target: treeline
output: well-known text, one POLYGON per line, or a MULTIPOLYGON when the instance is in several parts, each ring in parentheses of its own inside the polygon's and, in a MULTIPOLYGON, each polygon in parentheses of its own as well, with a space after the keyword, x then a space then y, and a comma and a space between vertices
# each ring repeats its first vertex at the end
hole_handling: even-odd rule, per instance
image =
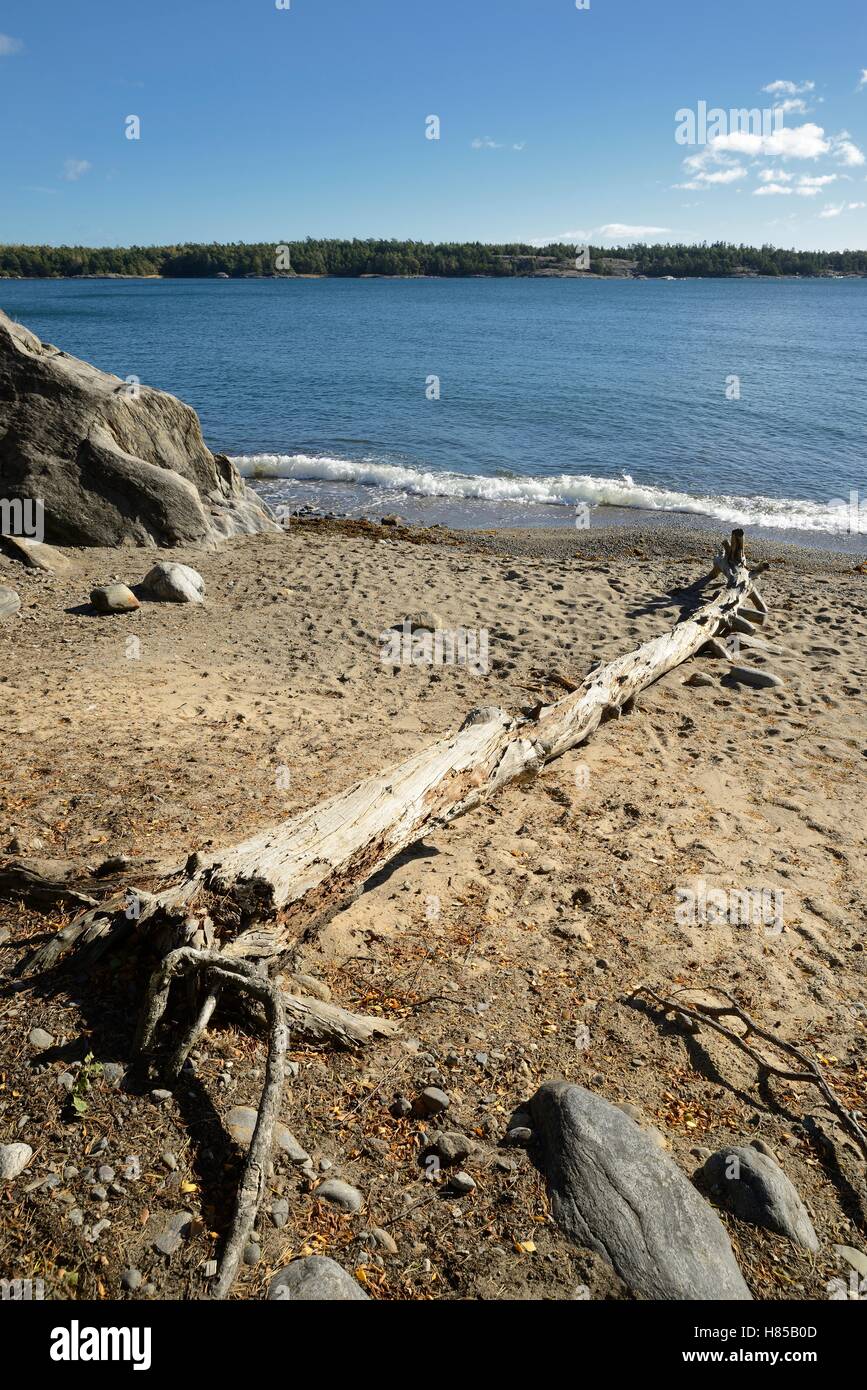
MULTIPOLYGON (((575 273, 576 247, 558 242, 542 248, 521 244, 439 243, 387 240, 307 240, 294 242, 211 244, 113 248, 0 245, 0 277, 53 278, 96 276, 230 277, 295 275, 362 276, 530 276, 575 273)), ((633 245, 618 249, 590 247, 590 272, 603 275, 722 277, 749 274, 775 276, 788 275, 867 274, 867 251, 801 252, 766 246, 758 248, 721 242, 696 245, 633 245)))

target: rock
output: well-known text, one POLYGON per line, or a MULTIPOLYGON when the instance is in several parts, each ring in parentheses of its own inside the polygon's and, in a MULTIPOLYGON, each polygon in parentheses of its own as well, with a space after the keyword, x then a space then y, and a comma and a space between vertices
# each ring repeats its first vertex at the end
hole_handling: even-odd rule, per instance
POLYGON ((703 1179, 722 1206, 741 1219, 786 1236, 810 1251, 818 1252, 819 1242, 807 1211, 791 1181, 775 1161, 752 1146, 721 1149, 706 1160, 702 1172, 703 1179))
POLYGON ((447 1094, 437 1087, 427 1087, 415 1099, 412 1106, 413 1112, 419 1116, 431 1116, 444 1111, 450 1106, 450 1100, 447 1094))
POLYGON ((33 1157, 33 1150, 31 1146, 22 1142, 0 1145, 0 1181, 7 1181, 15 1178, 27 1167, 33 1157))
POLYGON ((151 1099, 159 1106, 167 1104, 172 1100, 172 1092, 164 1088, 155 1088, 150 1091, 151 1099))
POLYGON ((743 666, 730 666, 724 680, 748 685, 755 688, 770 687, 782 687, 785 682, 782 678, 770 672, 756 668, 743 666))
MULTIPOLYGON (((405 621, 409 622, 410 632, 423 631, 435 632, 444 628, 444 624, 440 614, 425 610, 416 612, 408 616, 405 621)), ((399 622, 398 627, 403 626, 399 622)))
POLYGON ((20 597, 16 592, 9 588, 4 586, 0 586, 0 619, 10 617, 17 613, 20 609, 21 605, 20 597))
POLYGON ((332 1259, 321 1256, 308 1256, 297 1259, 277 1273, 270 1282, 267 1296, 269 1300, 314 1301, 367 1301, 369 1297, 355 1280, 332 1259))
POLYGON ((127 383, 41 341, 25 328, 0 312, 0 496, 29 505, 35 497, 44 501, 44 539, 53 544, 83 546, 217 544, 227 536, 280 530, 267 508, 246 485, 229 459, 206 449, 196 411, 164 392, 127 383))
POLYGON ((148 571, 142 582, 142 591, 147 597, 160 601, 198 604, 203 602, 205 587, 204 581, 199 573, 190 567, 179 563, 159 562, 148 571))
POLYGON ((136 1268, 129 1268, 123 1272, 121 1280, 122 1286, 129 1291, 135 1291, 140 1287, 143 1281, 143 1276, 140 1270, 136 1268))
POLYGON ((517 1145, 525 1145, 531 1142, 534 1137, 533 1130, 526 1126, 519 1125, 508 1130, 506 1137, 507 1142, 517 1145))
POLYGON ((41 1028, 33 1028, 29 1035, 29 1043, 37 1050, 42 1051, 52 1047, 55 1041, 54 1036, 41 1028))
POLYGON ((398 1245, 388 1231, 380 1227, 376 1227, 371 1230, 370 1234, 380 1248, 393 1255, 398 1254, 398 1245))
POLYGON ((412 1103, 406 1097, 400 1096, 393 1102, 390 1108, 390 1112, 394 1118, 399 1119, 405 1118, 412 1113, 413 1107, 412 1103))
POLYGON ((474 1143, 466 1135, 455 1132, 443 1132, 435 1135, 431 1144, 426 1152, 435 1155, 443 1164, 450 1165, 461 1161, 472 1153, 475 1147, 474 1143))
POLYGON ((243 1260, 244 1264, 251 1267, 255 1267, 259 1262, 261 1258, 261 1250, 260 1246, 251 1240, 245 1246, 243 1253, 243 1260))
POLYGON ((289 1212, 289 1204, 287 1198, 279 1198, 272 1203, 271 1212, 271 1218, 274 1225, 279 1229, 285 1226, 288 1220, 289 1212))
POLYGON ((541 1085, 530 1103, 533 1119, 542 1141, 545 1168, 554 1217, 568 1238, 606 1258, 633 1293, 650 1300, 749 1300, 751 1295, 737 1265, 727 1235, 717 1215, 673 1162, 622 1110, 581 1087, 560 1081, 541 1085))
POLYGON ((125 584, 115 583, 95 588, 91 591, 90 600, 94 608, 101 614, 111 614, 129 612, 140 608, 139 600, 135 595, 125 584))
MULTIPOLYGON (((232 1138, 243 1148, 248 1148, 252 1139, 258 1113, 253 1107, 237 1106, 228 1112, 225 1118, 226 1126, 232 1138)), ((275 1142, 278 1148, 287 1154, 292 1163, 304 1164, 309 1161, 310 1156, 297 1141, 292 1133, 285 1124, 279 1121, 275 1128, 275 1142)))
POLYGON ((114 1062, 105 1062, 103 1066, 102 1076, 105 1081, 111 1088, 118 1088, 124 1077, 126 1068, 122 1064, 114 1062))
POLYGON ((364 1202, 362 1195, 357 1189, 339 1179, 329 1178, 318 1186, 315 1191, 315 1196, 326 1200, 347 1212, 356 1213, 362 1209, 364 1202))
POLYGON ((451 1177, 448 1185, 449 1189, 459 1195, 466 1195, 475 1190, 476 1184, 472 1177, 464 1171, 459 1171, 451 1177))
POLYGON ((68 573, 72 567, 70 560, 59 550, 27 537, 10 535, 0 535, 0 548, 14 559, 18 559, 30 568, 34 568, 48 574, 57 575, 68 573))
POLYGON ((683 685, 696 688, 699 687, 710 687, 716 684, 713 678, 705 672, 695 671, 688 678, 683 681, 683 685))
POLYGON ((867 1280, 867 1254, 855 1248, 842 1245, 834 1244, 834 1253, 847 1263, 863 1277, 867 1280))

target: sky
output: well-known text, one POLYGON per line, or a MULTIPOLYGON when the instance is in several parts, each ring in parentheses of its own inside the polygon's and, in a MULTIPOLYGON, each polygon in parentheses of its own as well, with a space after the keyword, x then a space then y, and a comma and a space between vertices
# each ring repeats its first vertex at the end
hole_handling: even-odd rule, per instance
POLYGON ((861 0, 433 0, 88 0, 3 0, 0 17, 0 243, 111 245, 336 237, 624 244, 631 241, 729 240, 810 249, 867 247, 867 2, 861 0), (698 112, 700 102, 725 113, 703 144, 679 144, 677 112, 698 112), (740 109, 766 111, 766 133, 729 116, 740 109))

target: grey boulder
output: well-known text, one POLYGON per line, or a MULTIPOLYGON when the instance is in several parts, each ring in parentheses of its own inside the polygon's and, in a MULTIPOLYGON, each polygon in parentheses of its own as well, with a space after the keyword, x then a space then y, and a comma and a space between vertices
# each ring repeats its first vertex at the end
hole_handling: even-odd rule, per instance
POLYGON ((162 601, 185 603, 202 603, 206 586, 200 574, 189 566, 177 563, 165 562, 158 562, 148 573, 142 582, 142 590, 147 597, 162 601))
POLYGON ((793 1184, 774 1159, 751 1146, 722 1149, 710 1156, 703 1165, 702 1176, 708 1188, 723 1207, 742 1220, 774 1231, 791 1239, 812 1252, 819 1251, 819 1242, 807 1211, 793 1184))
POLYGON ((668 1155, 619 1108, 579 1086, 560 1081, 542 1084, 529 1105, 541 1143, 553 1214, 567 1237, 604 1257, 635 1295, 652 1300, 748 1300, 752 1297, 735 1260, 726 1232, 717 1216, 668 1155))
POLYGON ((0 496, 11 501, 44 503, 44 539, 52 544, 82 546, 217 544, 228 536, 280 530, 268 509, 246 485, 227 456, 212 454, 206 447, 196 411, 169 394, 106 373, 48 344, 0 311, 0 496))
POLYGON ((308 1256, 297 1259, 282 1269, 271 1280, 267 1297, 272 1300, 315 1301, 369 1301, 369 1297, 360 1286, 343 1268, 330 1258, 321 1256, 308 1256))

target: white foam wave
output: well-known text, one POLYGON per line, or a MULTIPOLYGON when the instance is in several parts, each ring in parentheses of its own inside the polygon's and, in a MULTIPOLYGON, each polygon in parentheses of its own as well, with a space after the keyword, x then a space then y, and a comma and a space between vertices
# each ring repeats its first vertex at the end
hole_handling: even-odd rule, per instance
POLYGON ((412 496, 478 500, 523 505, 600 506, 709 515, 729 524, 836 533, 867 529, 867 500, 861 503, 860 528, 857 504, 841 498, 825 502, 803 499, 726 495, 694 496, 678 491, 637 483, 626 473, 616 480, 583 474, 561 474, 548 476, 506 477, 426 471, 370 460, 352 460, 298 453, 246 455, 233 459, 242 475, 251 480, 283 479, 301 481, 322 481, 379 488, 412 496))

